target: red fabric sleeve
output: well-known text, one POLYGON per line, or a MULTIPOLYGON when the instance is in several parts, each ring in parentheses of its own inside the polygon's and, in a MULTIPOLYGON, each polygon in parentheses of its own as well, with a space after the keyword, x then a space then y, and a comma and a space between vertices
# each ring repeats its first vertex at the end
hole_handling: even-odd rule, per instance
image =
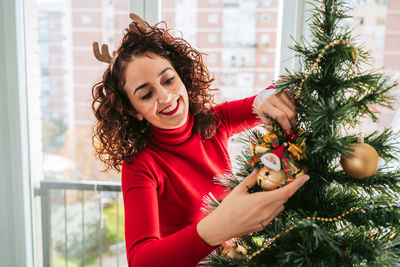
POLYGON ((242 132, 246 130, 254 127, 261 123, 261 121, 253 110, 252 105, 256 96, 255 94, 254 96, 242 99, 229 102, 225 102, 216 106, 214 108, 220 119, 220 122, 227 128, 229 136, 242 132))
MULTIPOLYGON (((225 124, 225 126, 228 130, 229 136, 242 132, 246 130, 254 127, 262 123, 253 109, 253 102, 257 95, 255 95, 250 97, 239 100, 229 102, 225 102, 215 107, 214 108, 218 115, 222 119, 221 123, 225 124)), ((269 85, 265 90, 271 89, 276 87, 273 85, 269 85)))
POLYGON ((139 171, 137 163, 134 170, 124 162, 122 168, 122 190, 124 197, 125 219, 125 239, 126 237, 128 263, 130 267, 139 266, 144 266, 148 267, 157 266, 196 266, 199 262, 216 248, 205 243, 198 234, 196 228, 197 223, 192 224, 181 230, 171 235, 162 238, 160 235, 158 210, 157 187, 157 182, 147 172, 139 171))

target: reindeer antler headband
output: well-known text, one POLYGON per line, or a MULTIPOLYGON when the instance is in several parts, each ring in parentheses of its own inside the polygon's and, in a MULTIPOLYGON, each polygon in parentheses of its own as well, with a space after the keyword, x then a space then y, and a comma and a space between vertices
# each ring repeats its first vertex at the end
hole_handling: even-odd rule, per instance
MULTIPOLYGON (((101 53, 100 51, 98 42, 93 42, 93 53, 97 60, 110 64, 110 69, 112 73, 113 66, 118 56, 117 52, 115 51, 112 52, 112 56, 110 55, 108 45, 104 43, 101 47, 101 53)), ((137 15, 131 12, 129 16, 132 21, 129 25, 129 31, 136 32, 146 32, 148 28, 148 24, 141 18, 137 15)))

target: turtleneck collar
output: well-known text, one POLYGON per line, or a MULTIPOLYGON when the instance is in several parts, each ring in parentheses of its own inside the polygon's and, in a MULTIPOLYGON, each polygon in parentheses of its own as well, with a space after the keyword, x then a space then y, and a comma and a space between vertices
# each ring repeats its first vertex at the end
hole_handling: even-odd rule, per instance
POLYGON ((162 129, 151 125, 154 143, 158 143, 157 142, 169 145, 178 145, 183 143, 188 140, 191 136, 194 123, 194 119, 193 115, 188 112, 188 117, 185 123, 181 127, 174 129, 162 129))

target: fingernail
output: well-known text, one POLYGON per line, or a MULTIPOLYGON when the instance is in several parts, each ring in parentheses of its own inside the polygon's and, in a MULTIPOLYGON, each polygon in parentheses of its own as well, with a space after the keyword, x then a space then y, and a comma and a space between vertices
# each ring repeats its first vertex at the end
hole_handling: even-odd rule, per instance
POLYGON ((308 175, 304 175, 305 177, 305 182, 307 182, 310 178, 310 176, 308 175))

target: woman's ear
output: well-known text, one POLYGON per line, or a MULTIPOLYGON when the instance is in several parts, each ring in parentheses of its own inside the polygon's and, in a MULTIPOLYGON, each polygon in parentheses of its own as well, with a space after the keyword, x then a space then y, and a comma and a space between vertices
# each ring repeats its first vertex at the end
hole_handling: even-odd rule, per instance
POLYGON ((129 115, 134 117, 140 121, 142 121, 144 119, 143 115, 142 115, 133 109, 129 109, 128 112, 129 115))
POLYGON ((141 114, 137 113, 133 115, 140 121, 142 121, 144 118, 141 114))

